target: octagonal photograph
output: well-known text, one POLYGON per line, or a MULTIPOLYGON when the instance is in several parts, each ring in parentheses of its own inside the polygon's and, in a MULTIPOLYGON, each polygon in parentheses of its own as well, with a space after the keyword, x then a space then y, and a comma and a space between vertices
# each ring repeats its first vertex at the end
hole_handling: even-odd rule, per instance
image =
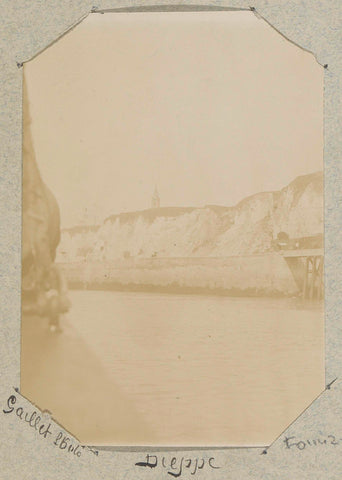
POLYGON ((23 67, 23 141, 21 393, 41 409, 51 411, 52 417, 83 444, 98 446, 269 446, 324 390, 324 300, 323 129, 323 68, 310 53, 293 44, 251 11, 163 12, 94 12, 23 67))

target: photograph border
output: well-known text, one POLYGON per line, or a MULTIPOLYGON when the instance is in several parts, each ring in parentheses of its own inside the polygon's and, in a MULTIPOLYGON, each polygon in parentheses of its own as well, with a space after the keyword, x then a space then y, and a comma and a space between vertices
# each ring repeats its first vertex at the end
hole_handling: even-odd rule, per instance
MULTIPOLYGON (((22 64, 39 54, 92 12, 97 14, 101 11, 146 11, 155 8, 156 2, 121 1, 117 2, 102 1, 95 7, 87 2, 63 0, 56 6, 20 0, 17 10, 10 7, 10 0, 3 0, 6 26, 0 39, 0 46, 5 52, 0 80, 2 89, 0 116, 2 144, 1 213, 3 229, 1 234, 2 326, 0 337, 2 356, 2 380, 0 386, 3 413, 1 425, 3 458, 7 458, 4 478, 16 478, 25 471, 32 478, 73 478, 78 472, 84 478, 135 478, 139 474, 147 478, 168 477, 167 472, 157 468, 146 471, 137 470, 136 463, 143 459, 146 452, 163 452, 170 457, 171 452, 180 457, 185 455, 214 457, 220 468, 206 471, 206 478, 220 478, 222 474, 234 473, 239 478, 272 478, 287 479, 298 473, 304 478, 322 478, 322 470, 332 478, 337 478, 342 471, 338 457, 342 434, 341 414, 337 417, 342 408, 341 386, 339 381, 342 353, 339 322, 341 287, 341 235, 342 214, 340 210, 342 191, 340 158, 341 146, 340 128, 342 122, 340 78, 342 74, 340 59, 341 43, 338 39, 338 32, 341 27, 342 7, 338 0, 327 2, 321 1, 283 2, 256 0, 252 9, 280 33, 298 46, 314 53, 318 62, 325 67, 324 86, 324 167, 325 189, 325 292, 326 390, 266 449, 256 448, 212 448, 208 450, 196 449, 113 447, 102 448, 98 455, 90 455, 70 460, 64 452, 57 452, 51 441, 48 448, 41 439, 18 423, 18 419, 7 415, 5 411, 10 396, 16 395, 28 408, 33 406, 14 389, 19 387, 20 369, 20 268, 21 208, 22 64), (329 447, 328 437, 335 437, 339 443, 329 447), (63 463, 61 470, 55 469, 62 459, 63 463), (19 453, 23 461, 14 463, 19 453), (318 455, 322 465, 315 465, 318 455)), ((251 10, 249 1, 192 2, 193 10, 251 10)), ((178 2, 157 2, 161 11, 182 10, 178 2)))

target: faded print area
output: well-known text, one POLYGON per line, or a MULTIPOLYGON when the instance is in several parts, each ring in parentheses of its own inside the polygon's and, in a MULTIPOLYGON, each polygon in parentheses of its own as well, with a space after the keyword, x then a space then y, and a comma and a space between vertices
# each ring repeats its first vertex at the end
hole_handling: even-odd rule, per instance
MULTIPOLYGON (((211 205, 200 207, 154 207, 144 210, 113 215, 107 218, 99 225, 78 225, 63 230, 58 257, 72 285, 85 288, 96 287, 169 292, 216 293, 239 295, 290 296, 303 294, 307 297, 322 298, 323 294, 323 175, 321 171, 301 176, 279 191, 258 193, 244 199, 235 206, 211 205), (307 270, 315 260, 316 275, 315 280, 307 270), (307 288, 304 282, 311 283, 307 288)), ((158 194, 155 189, 151 205, 158 194)))
POLYGON ((24 67, 25 80, 24 103, 22 391, 39 406, 51 410, 56 419, 84 442, 100 445, 268 445, 324 389, 323 339, 323 71, 312 55, 292 45, 250 12, 184 13, 94 14, 24 67), (64 402, 62 393, 67 394, 71 405, 64 402), (82 407, 74 408, 82 399, 82 407))

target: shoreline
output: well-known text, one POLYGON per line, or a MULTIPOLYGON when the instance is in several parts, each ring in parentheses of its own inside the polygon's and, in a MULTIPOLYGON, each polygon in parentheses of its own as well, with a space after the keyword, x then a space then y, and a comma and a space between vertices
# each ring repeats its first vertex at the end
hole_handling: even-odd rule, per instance
POLYGON ((280 291, 269 291, 261 289, 245 288, 247 289, 232 288, 228 289, 220 288, 182 286, 175 284, 171 284, 166 286, 162 285, 145 284, 137 283, 122 284, 122 283, 109 281, 104 283, 94 282, 90 282, 85 285, 82 281, 70 281, 68 285, 69 290, 90 291, 106 291, 127 292, 160 293, 173 295, 173 294, 196 295, 206 295, 239 298, 239 297, 250 298, 294 298, 301 299, 301 293, 287 293, 280 291))
POLYGON ((219 258, 215 257, 198 258, 194 257, 186 258, 134 258, 103 262, 88 262, 60 263, 59 265, 70 288, 75 289, 114 290, 123 291, 148 292, 226 296, 239 297, 263 297, 288 298, 300 296, 302 291, 299 285, 282 255, 266 253, 244 256, 219 258))

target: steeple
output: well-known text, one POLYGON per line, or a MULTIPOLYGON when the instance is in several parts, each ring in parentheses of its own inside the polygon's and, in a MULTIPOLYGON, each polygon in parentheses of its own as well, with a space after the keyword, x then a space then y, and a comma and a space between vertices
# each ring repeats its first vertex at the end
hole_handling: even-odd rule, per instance
POLYGON ((159 208, 160 206, 160 199, 158 191, 157 186, 155 186, 154 192, 152 196, 151 203, 151 208, 159 208))

